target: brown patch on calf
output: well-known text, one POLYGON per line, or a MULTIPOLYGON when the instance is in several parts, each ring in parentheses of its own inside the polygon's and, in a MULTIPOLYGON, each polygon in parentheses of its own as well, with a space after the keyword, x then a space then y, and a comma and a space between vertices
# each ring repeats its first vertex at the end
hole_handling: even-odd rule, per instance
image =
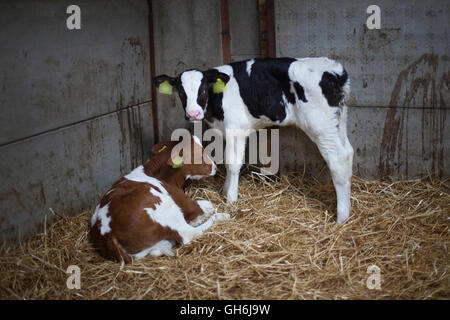
MULTIPOLYGON (((111 231, 101 236, 101 221, 97 220, 91 228, 91 239, 101 256, 107 259, 128 263, 132 261, 131 255, 139 252, 154 245, 162 240, 173 240, 182 244, 182 237, 177 231, 153 221, 145 209, 155 209, 162 201, 159 197, 151 193, 151 188, 160 193, 164 192, 159 187, 146 182, 136 182, 123 177, 115 183, 100 201, 100 208, 109 204, 109 209, 107 215, 111 219, 110 224, 111 231)), ((200 164, 188 163, 179 168, 172 168, 171 163, 171 150, 179 143, 176 141, 162 142, 154 146, 152 150, 156 155, 143 165, 145 174, 158 180, 184 214, 185 220, 189 223, 203 213, 197 202, 190 199, 182 189, 185 180, 188 175, 200 175, 209 176, 213 170, 214 164, 206 157, 201 160, 204 150, 191 138, 190 156, 193 162, 195 158, 200 164)), ((180 156, 186 161, 188 155, 180 152, 180 156)))

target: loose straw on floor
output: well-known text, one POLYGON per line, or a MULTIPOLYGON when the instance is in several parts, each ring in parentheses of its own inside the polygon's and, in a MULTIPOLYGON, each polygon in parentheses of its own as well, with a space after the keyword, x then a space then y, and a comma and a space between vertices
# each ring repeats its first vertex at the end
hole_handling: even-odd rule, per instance
POLYGON ((224 176, 192 182, 186 188, 186 192, 195 199, 207 199, 213 202, 217 211, 231 213, 232 219, 214 226, 189 245, 175 247, 175 257, 150 257, 125 265, 104 260, 93 249, 88 237, 88 224, 92 212, 85 212, 76 217, 56 217, 44 232, 15 247, 0 249, 0 298, 15 299, 450 299, 449 256, 450 237, 449 233, 450 201, 448 181, 435 180, 428 177, 420 180, 392 182, 368 181, 354 176, 352 186, 352 209, 350 221, 342 225, 336 225, 334 190, 332 184, 306 180, 296 175, 285 175, 270 181, 260 175, 249 173, 240 178, 238 205, 227 205, 220 193, 224 176), (69 276, 66 272, 68 265, 78 265, 81 271, 81 290, 69 290, 65 284, 69 276), (372 264, 379 268, 381 276, 381 288, 371 290, 367 287, 368 269, 372 264))

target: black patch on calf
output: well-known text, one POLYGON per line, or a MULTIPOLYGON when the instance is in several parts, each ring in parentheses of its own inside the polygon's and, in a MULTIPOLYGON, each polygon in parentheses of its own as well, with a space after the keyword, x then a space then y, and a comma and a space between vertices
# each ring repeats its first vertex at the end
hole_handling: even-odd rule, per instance
POLYGON ((304 102, 308 102, 308 101, 305 96, 304 88, 297 82, 294 82, 294 88, 297 94, 298 98, 304 102))
POLYGON ((339 75, 334 73, 326 72, 323 73, 322 78, 319 84, 322 90, 322 94, 324 95, 328 102, 329 106, 339 106, 342 101, 344 97, 344 93, 343 88, 348 79, 348 75, 345 69, 341 75, 339 75))
POLYGON ((213 85, 217 80, 217 79, 221 79, 226 85, 230 79, 230 77, 224 73, 221 72, 216 69, 209 69, 203 73, 206 80, 210 85, 208 92, 208 107, 206 111, 207 112, 206 116, 209 121, 214 120, 210 118, 214 118, 223 121, 224 119, 224 114, 222 106, 223 93, 215 94, 212 87, 213 85))
POLYGON ((210 89, 209 92, 209 98, 207 112, 207 118, 210 119, 209 115, 210 115, 214 118, 223 121, 224 119, 224 114, 222 106, 223 93, 217 94, 213 93, 212 89, 210 89))
POLYGON ((208 102, 208 82, 207 82, 204 77, 201 82, 201 84, 197 93, 197 102, 202 108, 204 110, 208 102))
POLYGON ((186 109, 187 101, 187 96, 184 89, 180 84, 177 88, 178 94, 182 104, 183 109, 186 109))
POLYGON ((290 80, 288 74, 289 65, 297 59, 288 58, 266 59, 256 58, 251 68, 251 73, 249 77, 246 69, 248 60, 244 61, 229 63, 233 69, 234 75, 239 86, 240 94, 250 113, 253 117, 258 118, 262 116, 266 116, 272 121, 277 121, 282 122, 286 117, 286 107, 282 101, 282 95, 284 94, 288 102, 295 104, 295 96, 290 90, 290 80))

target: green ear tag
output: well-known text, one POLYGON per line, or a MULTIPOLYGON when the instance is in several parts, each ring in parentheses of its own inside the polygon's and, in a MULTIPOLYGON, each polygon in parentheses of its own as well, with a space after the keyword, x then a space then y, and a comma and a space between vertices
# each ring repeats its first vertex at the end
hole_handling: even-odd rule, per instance
POLYGON ((226 90, 226 86, 222 80, 219 77, 215 83, 214 83, 213 87, 213 91, 215 94, 219 94, 225 91, 226 90))
POLYGON ((172 167, 175 168, 179 168, 183 166, 183 159, 181 157, 177 156, 176 155, 173 159, 172 157, 172 167))
POLYGON ((169 80, 165 80, 159 85, 158 90, 161 94, 164 94, 171 95, 173 91, 173 87, 172 86, 168 81, 169 80))
POLYGON ((158 154, 159 153, 166 149, 168 147, 165 145, 160 149, 158 150, 158 154))

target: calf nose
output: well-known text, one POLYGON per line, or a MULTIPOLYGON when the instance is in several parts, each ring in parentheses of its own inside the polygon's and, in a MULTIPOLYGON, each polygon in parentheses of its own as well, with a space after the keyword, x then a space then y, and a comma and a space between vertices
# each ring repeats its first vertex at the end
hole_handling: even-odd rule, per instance
POLYGON ((201 115, 201 111, 199 110, 192 110, 194 111, 190 111, 186 113, 187 117, 190 119, 199 119, 201 115))

